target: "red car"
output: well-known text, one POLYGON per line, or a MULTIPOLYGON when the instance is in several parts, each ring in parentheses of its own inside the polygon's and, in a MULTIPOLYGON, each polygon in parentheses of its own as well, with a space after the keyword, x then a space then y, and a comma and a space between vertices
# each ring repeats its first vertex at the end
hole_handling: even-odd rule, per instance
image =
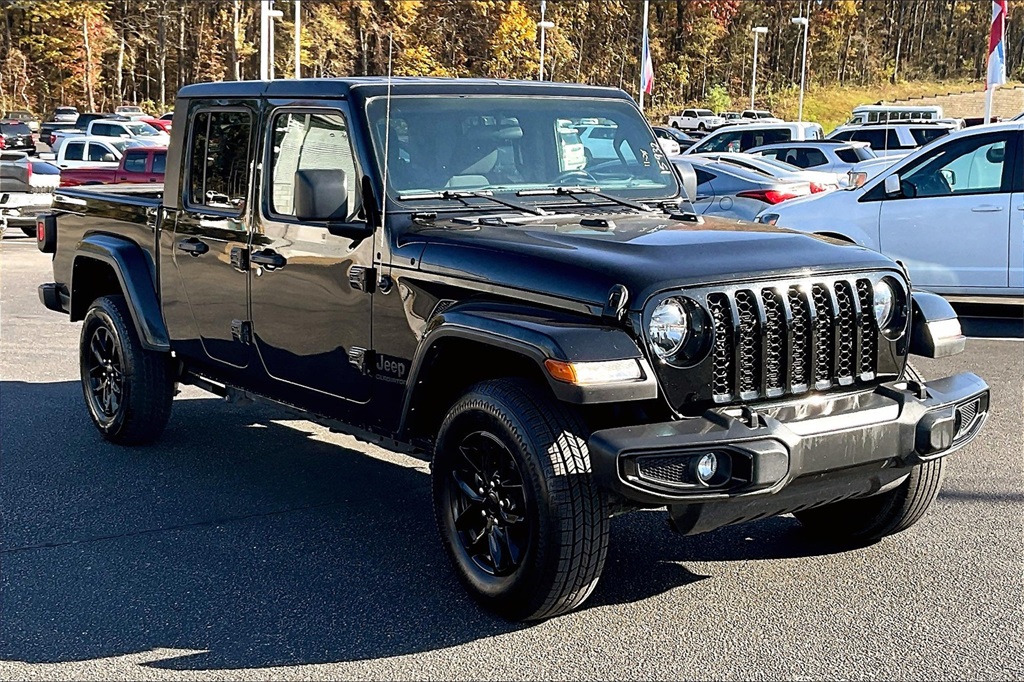
POLYGON ((172 122, 170 119, 164 119, 148 117, 140 119, 140 120, 162 131, 169 133, 171 132, 172 122))
POLYGON ((167 147, 136 147, 126 149, 117 168, 87 167, 61 170, 61 186, 68 186, 121 183, 160 183, 164 181, 167 147))

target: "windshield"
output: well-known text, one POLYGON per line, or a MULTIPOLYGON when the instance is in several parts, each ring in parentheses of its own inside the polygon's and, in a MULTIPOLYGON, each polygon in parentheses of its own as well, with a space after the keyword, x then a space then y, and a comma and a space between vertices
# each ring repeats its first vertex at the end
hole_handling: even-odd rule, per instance
POLYGON ((128 129, 133 136, 150 136, 159 135, 162 133, 151 125, 144 123, 127 123, 123 126, 128 129))
MULTIPOLYGON (((676 177, 655 137, 635 107, 628 101, 578 97, 570 98, 447 95, 443 96, 394 96, 391 102, 387 173, 388 190, 395 199, 430 200, 429 194, 454 190, 500 193, 513 193, 562 186, 587 186, 615 196, 658 199, 675 197, 679 190, 676 177)), ((367 112, 379 164, 384 157, 387 100, 378 96, 367 103, 367 112)), ((529 201, 565 201, 562 195, 532 195, 529 201)))

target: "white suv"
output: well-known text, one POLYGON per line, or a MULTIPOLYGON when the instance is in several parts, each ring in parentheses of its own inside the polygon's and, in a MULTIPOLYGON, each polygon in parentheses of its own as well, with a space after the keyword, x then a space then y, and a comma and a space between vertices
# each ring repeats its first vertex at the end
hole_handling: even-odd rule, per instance
POLYGON ((946 135, 917 150, 866 181, 862 187, 799 198, 768 208, 757 217, 759 222, 840 238, 878 251, 905 264, 914 287, 949 295, 1024 296, 1024 121, 975 127, 946 135))
POLYGON ((886 123, 840 126, 829 134, 826 139, 846 141, 867 142, 878 156, 905 155, 915 149, 956 130, 956 125, 936 122, 932 123, 898 124, 886 123))
POLYGON ((777 122, 773 123, 752 123, 727 126, 709 135, 683 152, 683 154, 710 152, 744 152, 752 148, 775 143, 794 141, 819 140, 823 138, 823 130, 819 124, 806 122, 777 122))

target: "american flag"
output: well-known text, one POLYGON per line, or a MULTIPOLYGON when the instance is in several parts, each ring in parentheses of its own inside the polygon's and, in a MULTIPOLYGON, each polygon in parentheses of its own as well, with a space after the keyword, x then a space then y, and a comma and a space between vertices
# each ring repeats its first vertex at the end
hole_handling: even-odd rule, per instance
POLYGON ((654 73, 650 50, 647 22, 645 21, 643 29, 642 61, 641 68, 641 90, 646 94, 651 94, 653 91, 654 73))
POLYGON ((1005 28, 1005 21, 1007 10, 1006 0, 992 0, 992 20, 989 44, 987 86, 1001 85, 1006 83, 1006 72, 1004 42, 1005 28))

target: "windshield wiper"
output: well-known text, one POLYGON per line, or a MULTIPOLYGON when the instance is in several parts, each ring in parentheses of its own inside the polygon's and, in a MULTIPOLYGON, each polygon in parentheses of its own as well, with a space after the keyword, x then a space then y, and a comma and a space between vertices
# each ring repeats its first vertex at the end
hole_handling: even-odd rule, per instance
POLYGON ((521 190, 517 192, 517 196, 571 196, 586 204, 575 195, 583 194, 595 196, 639 211, 650 212, 654 210, 645 204, 631 201, 617 197, 601 192, 599 187, 575 186, 558 186, 543 188, 521 190))
POLYGON ((512 201, 505 200, 494 196, 491 192, 462 190, 443 190, 426 192, 399 194, 398 199, 402 201, 411 200, 429 200, 433 199, 450 200, 460 200, 468 206, 473 206, 466 199, 471 197, 485 199, 504 206, 538 216, 545 216, 550 214, 543 209, 512 201))

